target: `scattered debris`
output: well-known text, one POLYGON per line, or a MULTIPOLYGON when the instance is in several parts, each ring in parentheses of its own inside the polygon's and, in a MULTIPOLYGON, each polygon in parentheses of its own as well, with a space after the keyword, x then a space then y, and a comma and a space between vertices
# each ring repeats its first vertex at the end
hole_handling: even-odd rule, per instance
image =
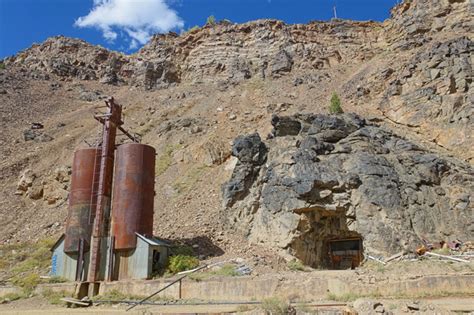
POLYGON ((471 241, 463 242, 457 239, 455 240, 446 242, 441 240, 439 243, 431 243, 423 239, 423 245, 422 245, 416 249, 416 254, 421 257, 431 256, 439 259, 448 260, 466 263, 469 263, 473 256, 474 245, 471 241), (432 252, 433 250, 437 250, 442 252, 443 254, 432 252))
POLYGON ((446 259, 447 259, 459 262, 469 263, 469 260, 462 259, 448 256, 447 255, 443 255, 430 252, 426 252, 425 255, 427 255, 441 258, 446 259))
POLYGON ((367 254, 367 258, 368 258, 384 265, 386 265, 386 262, 383 261, 375 257, 368 255, 367 254))
POLYGON ((400 252, 396 254, 391 256, 384 261, 387 263, 391 261, 395 260, 402 257, 404 254, 403 250, 402 252, 400 252))
POLYGON ((44 133, 34 129, 31 129, 23 131, 24 141, 46 142, 52 141, 54 138, 44 133))
POLYGON ((67 307, 71 307, 72 304, 79 306, 88 307, 92 305, 92 301, 89 300, 87 296, 80 300, 73 298, 69 297, 61 298, 61 302, 62 301, 66 302, 67 306, 67 307))
POLYGON ((420 310, 419 302, 418 301, 414 301, 416 302, 408 303, 406 305, 408 310, 412 311, 416 311, 420 310))
POLYGON ((250 275, 252 271, 250 267, 246 265, 241 265, 236 268, 236 272, 240 275, 250 275))
POLYGON ((43 129, 44 127, 44 125, 40 123, 32 123, 31 128, 32 129, 43 129))

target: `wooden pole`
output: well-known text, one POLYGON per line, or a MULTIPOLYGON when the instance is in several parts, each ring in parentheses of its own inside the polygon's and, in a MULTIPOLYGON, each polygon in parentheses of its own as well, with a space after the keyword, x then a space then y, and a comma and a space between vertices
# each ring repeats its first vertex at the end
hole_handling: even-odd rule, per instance
POLYGON ((181 283, 181 279, 182 280, 190 275, 190 274, 208 267, 208 265, 204 265, 204 266, 194 269, 193 271, 187 274, 186 274, 170 283, 161 289, 152 294, 126 309, 126 311, 128 311, 141 304, 159 293, 165 290, 176 283, 181 283))

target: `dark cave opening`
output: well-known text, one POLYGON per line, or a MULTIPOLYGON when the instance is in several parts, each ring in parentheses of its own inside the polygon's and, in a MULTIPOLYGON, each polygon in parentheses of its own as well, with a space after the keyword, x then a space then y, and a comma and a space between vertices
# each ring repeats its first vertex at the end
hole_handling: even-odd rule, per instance
POLYGON ((345 211, 333 211, 319 210, 314 208, 309 211, 304 211, 300 213, 300 220, 298 228, 298 236, 294 239, 290 245, 290 252, 305 264, 313 268, 336 269, 352 269, 360 265, 363 259, 363 241, 361 235, 355 231, 348 230, 348 219, 345 211))

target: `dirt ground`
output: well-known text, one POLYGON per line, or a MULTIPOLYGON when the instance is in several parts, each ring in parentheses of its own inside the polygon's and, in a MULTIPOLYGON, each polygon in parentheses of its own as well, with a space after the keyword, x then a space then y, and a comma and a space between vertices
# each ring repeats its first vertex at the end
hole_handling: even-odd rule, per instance
MULTIPOLYGON (((262 314, 264 310, 261 305, 249 304, 190 305, 168 305, 158 306, 152 305, 139 306, 127 312, 128 305, 124 304, 94 306, 87 308, 67 308, 63 306, 57 306, 46 304, 42 304, 46 302, 37 296, 33 298, 14 302, 9 304, 0 306, 0 314, 69 314, 120 314, 141 315, 145 314, 149 315, 156 314, 208 314, 237 313, 262 314)), ((449 298, 425 299, 420 299, 415 302, 421 306, 418 314, 474 314, 474 298, 470 297, 447 297, 449 298)), ((352 308, 353 304, 359 301, 345 303, 326 301, 317 303, 297 304, 292 305, 298 312, 312 314, 319 312, 319 314, 336 314, 352 308)), ((387 310, 393 312, 393 314, 406 314, 411 312, 406 310, 406 306, 413 304, 413 300, 387 299, 383 299, 376 302, 383 304, 387 310)))
MULTIPOLYGON (((356 308, 360 314, 366 314, 364 307, 372 308, 381 304, 385 311, 395 314, 405 314, 418 312, 418 314, 474 314, 474 292, 470 293, 460 286, 458 292, 452 290, 441 293, 440 288, 431 288, 427 287, 420 291, 417 296, 407 296, 401 292, 399 296, 383 296, 365 295, 361 292, 339 296, 315 297, 314 301, 292 300, 292 306, 302 314, 320 312, 317 314, 339 314, 347 308, 356 308), (324 306, 330 303, 334 306, 324 306)), ((122 313, 131 314, 169 314, 224 313, 247 312, 251 314, 262 314, 264 308, 272 307, 272 303, 289 303, 282 298, 278 298, 270 304, 269 299, 261 301, 252 300, 238 304, 233 303, 232 297, 218 304, 213 304, 208 301, 187 300, 175 301, 169 300, 166 305, 141 305, 129 312, 125 312, 129 305, 124 303, 95 305, 88 308, 66 308, 64 304, 60 305, 53 305, 39 293, 32 297, 0 304, 0 314, 118 314, 122 313), (269 304, 262 307, 261 302, 269 304)), ((368 262, 355 270, 324 270, 286 271, 270 274, 255 275, 254 278, 271 277, 290 280, 296 282, 311 278, 322 278, 326 277, 342 279, 351 283, 359 283, 361 287, 374 284, 390 285, 390 283, 408 281, 427 276, 449 276, 453 277, 470 275, 474 273, 474 263, 455 263, 433 260, 421 260, 419 261, 402 261, 390 263, 384 266, 374 262, 368 262)), ((165 303, 164 299, 155 303, 165 303)))

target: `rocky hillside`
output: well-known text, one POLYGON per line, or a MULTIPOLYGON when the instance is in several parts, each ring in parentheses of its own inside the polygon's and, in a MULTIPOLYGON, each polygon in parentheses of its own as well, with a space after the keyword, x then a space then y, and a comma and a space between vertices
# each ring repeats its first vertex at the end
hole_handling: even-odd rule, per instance
MULTIPOLYGON (((362 234, 373 251, 392 251, 416 242, 420 237, 473 238, 473 231, 462 218, 472 212, 473 114, 472 63, 472 5, 470 0, 408 0, 393 8, 391 18, 382 23, 338 20, 291 25, 275 20, 262 20, 239 24, 221 22, 182 34, 157 35, 136 54, 126 55, 91 45, 83 41, 57 36, 4 60, 0 75, 0 106, 2 129, 0 136, 0 199, 0 220, 4 223, 0 236, 2 242, 55 236, 63 231, 67 208, 69 169, 74 149, 94 142, 100 130, 91 115, 105 96, 112 95, 124 106, 126 128, 141 135, 143 142, 154 146, 158 151, 156 175, 155 231, 158 236, 192 243, 201 255, 250 255, 246 241, 261 242, 270 226, 259 226, 257 217, 268 211, 276 223, 284 213, 288 217, 307 216, 302 209, 322 204, 338 214, 331 219, 345 230, 362 234), (253 195, 257 190, 277 189, 279 181, 307 179, 316 180, 315 189, 327 196, 315 201, 312 188, 289 185, 285 193, 293 196, 284 207, 271 204, 267 197, 253 195), (255 161, 231 157, 232 142, 237 136, 255 134, 249 142, 262 141, 262 155, 255 161), (324 139, 302 127, 298 134, 279 134, 279 124, 313 126, 314 121, 320 121, 321 126, 331 125, 332 140, 324 139), (335 118, 316 115, 327 113, 328 100, 335 90, 341 96, 343 109, 358 115, 335 118), (247 195, 222 195, 221 186, 230 180, 238 182, 242 175, 241 189, 252 191, 247 195), (222 211, 230 211, 233 218, 241 218, 241 224, 222 225, 222 211), (245 214, 252 199, 257 207, 255 214, 245 214), (378 229, 372 233, 363 225, 375 221, 378 229), (239 234, 227 233, 232 226, 244 232, 239 234), (316 174, 301 174, 307 167, 316 174), (266 141, 268 133, 275 137, 266 141)), ((319 258, 306 258, 304 239, 313 235, 302 227, 286 226, 280 238, 265 244, 259 253, 266 253, 268 248, 288 248, 311 264, 319 258)))

